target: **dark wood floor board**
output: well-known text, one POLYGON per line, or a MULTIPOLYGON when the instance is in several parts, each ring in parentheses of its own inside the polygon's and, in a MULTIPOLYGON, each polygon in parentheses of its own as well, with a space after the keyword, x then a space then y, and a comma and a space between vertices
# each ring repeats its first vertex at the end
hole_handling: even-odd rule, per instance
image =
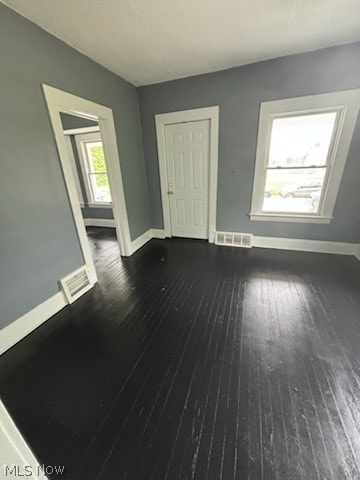
MULTIPOLYGON (((143 402, 143 413, 147 420, 144 430, 152 418, 153 413, 158 403, 162 406, 162 401, 158 402, 159 398, 163 392, 168 392, 169 375, 172 368, 171 361, 176 347, 181 346, 186 330, 179 332, 181 328, 181 324, 179 316, 173 314, 173 333, 172 338, 168 342, 163 338, 161 342, 164 348, 159 348, 158 342, 154 344, 154 348, 149 353, 149 362, 144 362, 143 369, 139 376, 142 384, 133 390, 138 391, 135 399, 131 396, 127 395, 131 404, 127 410, 128 416, 121 421, 122 427, 115 432, 113 444, 106 453, 106 459, 103 465, 103 470, 115 450, 124 428, 129 423, 129 419, 136 408, 143 393, 148 397, 153 386, 158 385, 159 381, 162 381, 156 394, 149 395, 152 399, 156 399, 147 405, 143 402), (168 358, 168 362, 164 361, 168 358)), ((123 408, 114 408, 114 413, 115 417, 109 418, 109 427, 114 426, 118 421, 116 415, 121 415, 123 408)), ((105 429, 104 434, 105 438, 98 440, 97 444, 104 445, 108 433, 105 429)), ((184 300, 181 294, 178 304, 180 308, 183 306, 184 300)), ((171 308, 171 303, 168 309, 164 311, 164 319, 171 308)), ((94 444, 94 452, 100 450, 100 447, 94 444)), ((191 290, 191 284, 186 287, 188 292, 191 290)), ((133 434, 133 426, 130 422, 130 428, 133 434)), ((179 288, 179 292, 185 292, 179 288)), ((177 301, 176 296, 173 301, 177 301)), ((162 337, 157 337, 158 341, 162 337)), ((114 403, 114 407, 118 406, 114 403)), ((90 457, 93 454, 89 453, 90 457)), ((119 401, 120 395, 117 399, 119 401)), ((168 322, 167 326, 170 326, 168 322)))
POLYGON ((218 296, 214 298, 214 302, 211 307, 210 321, 213 326, 204 357, 203 369, 199 370, 198 383, 200 388, 197 393, 197 398, 193 407, 197 408, 197 412, 193 411, 191 416, 192 420, 189 425, 187 435, 188 440, 187 451, 185 451, 182 460, 179 478, 185 477, 194 478, 199 470, 205 475, 207 468, 208 457, 206 448, 202 448, 205 444, 208 445, 211 432, 213 428, 213 423, 206 423, 206 418, 213 418, 213 414, 212 409, 216 409, 216 404, 212 402, 212 398, 215 398, 215 390, 217 380, 215 371, 218 371, 218 362, 220 342, 222 331, 216 319, 221 318, 222 307, 221 298, 223 297, 225 288, 225 280, 221 277, 221 283, 219 283, 218 296), (196 429, 196 434, 193 433, 195 427, 196 429))
POLYGON ((0 358, 0 392, 3 400, 42 464, 66 464, 66 480, 359 480, 360 474, 360 264, 352 257, 255 249, 247 250, 217 247, 206 242, 181 239, 153 240, 130 258, 120 258, 115 236, 111 229, 90 228, 88 232, 100 283, 71 306, 64 309, 0 358))
MULTIPOLYGON (((151 308, 147 308, 142 312, 139 311, 134 313, 135 317, 138 312, 142 315, 137 317, 138 329, 131 331, 131 338, 126 342, 121 342, 118 344, 119 348, 119 359, 114 358, 114 361, 122 362, 122 360, 127 359, 127 364, 125 367, 126 371, 131 372, 134 367, 140 362, 139 355, 144 355, 144 350, 153 337, 149 337, 146 333, 146 329, 149 327, 149 323, 145 323, 145 319, 154 323, 154 327, 156 323, 158 329, 160 325, 158 321, 157 312, 151 308), (126 355, 130 355, 128 359, 126 355)), ((176 293, 182 285, 181 281, 178 282, 174 280, 168 286, 167 296, 162 295, 154 298, 158 302, 159 310, 163 307, 161 306, 167 304, 172 294, 176 293)), ((114 387, 111 381, 107 386, 114 388, 114 387)), ((152 336, 155 336, 154 331, 152 336)), ((131 317, 133 321, 135 319, 131 317)))
MULTIPOLYGON (((220 330, 220 335, 216 338, 215 355, 211 362, 211 376, 209 380, 209 388, 207 394, 207 399, 213 399, 213 402, 207 401, 199 431, 197 455, 194 459, 192 471, 194 478, 200 470, 205 478, 212 478, 215 474, 219 479, 219 471, 221 468, 221 454, 222 444, 214 442, 216 433, 224 428, 221 416, 222 401, 221 394, 221 388, 224 383, 224 364, 226 360, 226 353, 225 349, 230 345, 229 339, 230 327, 230 316, 228 311, 231 307, 230 303, 232 299, 233 289, 233 285, 231 289, 226 288, 226 294, 222 296, 224 298, 222 307, 217 311, 216 318, 221 319, 222 327, 220 330)), ((227 399, 224 392, 225 402, 227 399)), ((224 284, 225 288, 228 285, 224 284)), ((210 371, 208 366, 208 372, 210 371)))
MULTIPOLYGON (((345 370, 342 364, 344 355, 337 355, 332 352, 330 369, 324 362, 320 362, 319 368, 314 371, 316 372, 322 371, 321 379, 325 380, 325 385, 330 396, 341 427, 340 427, 346 440, 341 442, 347 452, 352 458, 354 472, 360 472, 358 455, 360 451, 360 441, 358 415, 355 396, 352 389, 349 396, 347 393, 349 386, 347 375, 341 375, 345 370), (343 378, 345 385, 340 385, 338 380, 343 378), (350 403, 346 397, 350 396, 350 403)), ((308 302, 304 301, 307 309, 308 317, 314 326, 313 346, 314 350, 319 350, 320 337, 314 343, 314 335, 316 338, 316 324, 313 311, 309 306, 308 302)), ((322 354, 322 360, 327 355, 325 351, 341 345, 341 342, 332 343, 331 337, 324 346, 322 354)), ((330 335, 334 332, 334 328, 327 328, 330 335)), ((321 305, 324 314, 324 305, 321 305)), ((317 318, 322 318, 322 315, 318 315, 317 318)), ((338 340, 335 336, 334 340, 338 340)), ((344 351, 340 346, 340 350, 344 351)), ((353 369, 350 370, 354 373, 353 369)))
MULTIPOLYGON (((326 296, 321 288, 315 288, 311 286, 312 292, 317 295, 319 308, 316 317, 316 323, 313 317, 313 323, 319 324, 323 325, 322 330, 324 336, 329 335, 328 340, 323 339, 325 345, 332 350, 332 355, 337 349, 336 362, 337 369, 341 366, 349 374, 343 376, 344 381, 349 383, 349 392, 354 392, 355 403, 359 397, 360 391, 360 378, 358 374, 360 366, 360 360, 356 355, 360 341, 359 332, 357 326, 359 318, 358 313, 360 306, 351 299, 344 300, 343 297, 334 302, 334 294, 327 300, 326 296), (351 354, 353 350, 355 355, 351 354)), ((309 312, 312 308, 311 297, 307 301, 309 312)))
MULTIPOLYGON (((199 420, 202 412, 202 408, 206 409, 206 402, 202 389, 202 382, 206 371, 206 367, 210 350, 211 341, 215 332, 216 322, 214 322, 214 314, 224 283, 222 276, 218 277, 211 302, 204 305, 203 316, 207 319, 201 334, 199 342, 195 346, 199 351, 198 359, 194 363, 188 390, 182 406, 182 412, 178 421, 175 416, 174 420, 179 422, 175 437, 169 450, 168 459, 164 476, 166 478, 181 478, 183 474, 183 470, 186 464, 191 472, 193 465, 193 460, 201 432, 195 434, 195 427, 199 428, 199 420), (187 438, 187 442, 183 442, 183 437, 187 438)), ((161 475, 158 470, 157 475, 161 475)))
MULTIPOLYGON (((180 398, 180 404, 182 397, 183 399, 182 404, 185 405, 187 393, 185 389, 185 398, 184 395, 184 391, 183 384, 180 378, 175 386, 174 382, 177 376, 174 376, 172 384, 172 388, 178 386, 179 390, 180 390, 178 394, 173 395, 172 398, 176 405, 175 409, 180 398)), ((194 365, 196 365, 196 359, 192 359, 192 355, 198 353, 196 349, 197 343, 198 342, 194 342, 193 347, 193 353, 189 352, 189 356, 187 359, 187 367, 183 373, 186 373, 190 379, 191 384, 191 379, 194 372, 194 365)), ((199 294, 200 301, 198 305, 194 322, 198 320, 201 311, 203 306, 203 302, 204 294, 199 294)), ((142 448, 138 447, 136 453, 140 453, 140 457, 142 454, 142 448)), ((180 358, 177 369, 179 369, 180 363, 183 359, 183 353, 180 358)), ((170 396, 168 394, 165 401, 169 401, 170 396)), ((165 440, 169 436, 164 437, 162 434, 162 439, 165 440)), ((198 330, 198 334, 202 335, 202 331, 198 330)), ((177 419, 178 414, 175 414, 175 422, 177 419)), ((216 298, 215 296, 213 303, 216 304, 216 298)), ((174 409, 170 409, 170 412, 174 412, 174 409)), ((158 423, 156 426, 156 430, 158 430, 158 423)), ((127 472, 125 476, 129 474, 131 472, 127 472)), ((168 426, 169 421, 165 422, 168 426)), ((161 417, 163 413, 163 409, 161 415, 161 417)), ((193 322, 193 327, 195 324, 193 322)))
MULTIPOLYGON (((178 283, 175 284, 173 289, 169 288, 166 302, 162 304, 167 309, 159 308, 163 313, 161 317, 157 317, 157 324, 150 335, 146 337, 148 342, 143 346, 134 359, 135 362, 126 378, 119 382, 112 382, 110 386, 112 391, 112 395, 106 395, 113 399, 112 402, 104 408, 98 409, 101 415, 98 420, 98 424, 96 429, 93 433, 90 442, 82 447, 83 451, 84 463, 91 464, 90 459, 94 461, 94 458, 99 456, 102 460, 106 457, 112 446, 107 447, 109 440, 114 438, 108 433, 112 431, 113 435, 117 436, 119 422, 124 421, 123 416, 127 409, 123 402, 124 396, 129 408, 133 401, 133 397, 128 393, 137 390, 136 382, 143 382, 145 372, 149 370, 149 365, 145 358, 150 357, 150 360, 155 356, 158 350, 158 343, 165 340, 160 336, 156 336, 159 330, 173 301, 179 300, 181 305, 181 298, 184 293, 183 287, 188 277, 185 276, 180 278, 178 283), (156 340, 155 345, 152 341, 156 340)), ((72 447, 71 449, 75 463, 78 459, 81 452, 74 452, 72 447)), ((94 411, 86 417, 93 419, 94 411)))
MULTIPOLYGON (((313 368, 315 381, 319 386, 323 400, 324 398, 324 389, 328 396, 325 404, 328 411, 332 411, 331 418, 331 423, 338 438, 338 448, 343 449, 343 458, 348 458, 344 464, 344 471, 349 478, 358 471, 356 456, 353 449, 353 443, 349 441, 348 433, 349 429, 347 425, 344 429, 343 421, 345 412, 340 411, 337 400, 333 390, 333 382, 335 378, 332 374, 331 368, 321 360, 321 354, 324 359, 324 351, 331 340, 328 339, 324 333, 322 335, 325 342, 320 339, 317 334, 316 326, 313 316, 313 310, 309 308, 306 299, 304 303, 310 322, 314 325, 313 334, 311 337, 313 350, 317 352, 318 358, 320 355, 320 360, 315 368, 313 368), (321 377, 319 374, 321 371, 321 377)), ((341 359, 337 359, 339 366, 341 365, 341 359)), ((318 320, 322 315, 317 315, 318 320)), ((346 409, 346 405, 342 406, 346 409)))
POLYGON ((232 478, 235 470, 236 446, 236 424, 233 420, 237 418, 237 387, 238 389, 237 379, 240 371, 238 367, 239 352, 240 346, 240 331, 243 320, 241 307, 243 294, 243 282, 239 281, 241 277, 237 271, 234 280, 234 287, 232 295, 232 307, 229 312, 234 325, 232 346, 226 350, 232 353, 228 359, 229 363, 228 371, 228 375, 224 389, 226 393, 223 398, 226 399, 226 405, 224 405, 224 424, 223 439, 221 447, 221 456, 219 478, 222 479, 232 478))

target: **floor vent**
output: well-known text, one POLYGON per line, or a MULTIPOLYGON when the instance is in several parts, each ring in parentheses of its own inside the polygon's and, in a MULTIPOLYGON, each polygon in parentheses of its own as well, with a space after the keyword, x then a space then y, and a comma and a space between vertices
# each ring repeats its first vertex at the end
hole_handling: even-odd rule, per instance
POLYGON ((74 272, 60 280, 60 285, 65 296, 69 304, 73 303, 77 299, 81 296, 92 287, 88 274, 86 267, 82 267, 74 272))
POLYGON ((251 248, 253 240, 253 236, 254 235, 250 234, 231 232, 216 232, 215 244, 218 245, 238 247, 247 248, 251 248))

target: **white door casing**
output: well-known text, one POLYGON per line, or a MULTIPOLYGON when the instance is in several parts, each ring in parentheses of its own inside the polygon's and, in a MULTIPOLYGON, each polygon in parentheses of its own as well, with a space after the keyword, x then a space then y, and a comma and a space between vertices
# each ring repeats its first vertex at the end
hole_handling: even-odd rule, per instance
POLYGON ((114 219, 120 254, 126 256, 131 255, 131 240, 119 157, 117 146, 114 120, 112 109, 47 85, 43 84, 43 89, 58 150, 76 228, 82 252, 92 283, 98 281, 81 211, 75 180, 67 145, 60 116, 60 112, 81 116, 98 121, 104 148, 112 198, 114 219))
MULTIPOLYGON (((185 236, 197 238, 208 238, 209 242, 214 243, 216 224, 217 183, 218 173, 218 143, 219 121, 219 106, 213 106, 198 109, 181 111, 155 115, 159 168, 164 230, 166 238, 173 235, 185 236), (181 228, 184 234, 173 233, 170 212, 176 208, 175 200, 180 194, 179 190, 176 195, 168 195, 169 187, 169 183, 167 152, 166 149, 166 140, 167 132, 172 131, 166 127, 182 123, 203 121, 207 121, 209 141, 208 142, 208 166, 207 175, 208 179, 207 184, 208 189, 207 200, 207 214, 203 226, 206 230, 206 236, 203 232, 199 235, 200 227, 196 236, 185 232, 184 224, 181 228), (170 197, 176 197, 171 200, 170 197)), ((196 204, 198 209, 194 216, 198 215, 199 211, 199 204, 196 204)), ((186 205, 182 204, 183 211, 186 211, 186 205)), ((174 227, 180 229, 180 224, 174 227)))
POLYGON ((209 168, 209 120, 200 120, 200 121, 166 125, 165 130, 165 142, 168 178, 168 189, 171 223, 171 232, 173 236, 204 239, 208 239, 208 198, 209 190, 208 186, 209 168))

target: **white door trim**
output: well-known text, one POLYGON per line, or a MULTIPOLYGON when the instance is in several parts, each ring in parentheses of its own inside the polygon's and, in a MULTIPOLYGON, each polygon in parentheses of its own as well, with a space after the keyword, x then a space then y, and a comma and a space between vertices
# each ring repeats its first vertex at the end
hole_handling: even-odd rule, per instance
POLYGON ((94 126, 90 127, 83 127, 65 130, 63 130, 64 135, 75 135, 89 133, 99 132, 99 127, 97 126, 94 126))
POLYGON ((86 265, 92 282, 97 282, 97 277, 81 211, 73 172, 61 121, 60 112, 78 115, 98 121, 101 133, 105 153, 113 206, 114 221, 121 255, 126 256, 131 255, 131 240, 127 213, 119 157, 117 146, 113 113, 111 109, 80 97, 43 84, 43 88, 54 133, 67 189, 80 244, 86 265))
POLYGON ((166 156, 165 133, 165 126, 172 124, 203 120, 210 120, 209 169, 209 204, 208 239, 210 243, 214 242, 216 226, 217 185, 218 177, 218 149, 219 127, 219 106, 208 107, 181 111, 155 115, 155 119, 157 143, 161 194, 162 200, 163 218, 165 237, 171 237, 171 230, 170 209, 168 195, 168 180, 166 156))

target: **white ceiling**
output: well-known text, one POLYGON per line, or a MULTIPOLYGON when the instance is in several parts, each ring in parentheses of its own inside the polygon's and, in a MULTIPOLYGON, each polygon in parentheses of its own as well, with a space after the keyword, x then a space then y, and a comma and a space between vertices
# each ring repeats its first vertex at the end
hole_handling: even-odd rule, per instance
POLYGON ((48 0, 1 0, 8 6, 100 64, 137 86, 143 85, 215 71, 276 57, 360 40, 360 0, 354 0, 48 0))

